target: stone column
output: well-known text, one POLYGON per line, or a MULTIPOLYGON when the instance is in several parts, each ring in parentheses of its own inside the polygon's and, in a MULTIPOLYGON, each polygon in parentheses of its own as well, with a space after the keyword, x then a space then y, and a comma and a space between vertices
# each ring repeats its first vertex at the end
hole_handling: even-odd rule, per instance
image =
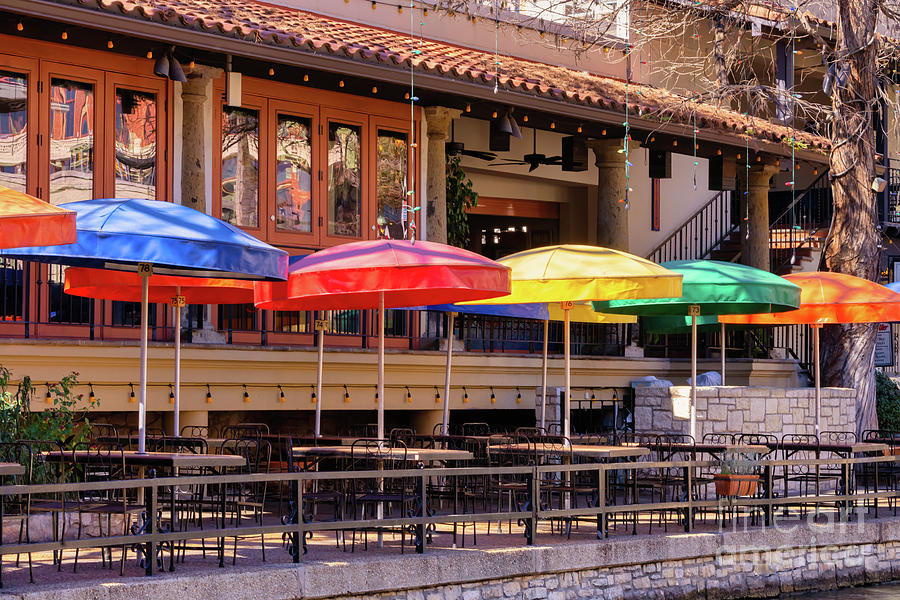
POLYGON ((447 243, 446 202, 446 164, 445 143, 448 137, 452 120, 460 116, 461 111, 437 106, 425 107, 425 115, 427 123, 427 141, 428 145, 427 156, 426 191, 425 200, 427 224, 427 236, 429 241, 447 243))
POLYGON ((211 199, 207 197, 207 176, 212 176, 207 171, 206 148, 217 148, 216 144, 210 145, 212 132, 212 81, 222 75, 222 69, 200 65, 196 65, 187 76, 187 81, 181 85, 182 116, 181 204, 206 212, 211 211, 211 199))
POLYGON ((742 247, 742 263, 766 271, 770 270, 770 244, 769 240, 770 230, 769 200, 770 180, 779 170, 779 166, 770 162, 753 164, 749 170, 749 195, 745 195, 745 200, 742 204, 742 214, 747 216, 747 220, 743 222, 741 239, 742 247))
POLYGON ((599 139, 588 141, 588 146, 595 154, 595 163, 598 169, 597 245, 625 251, 629 251, 628 226, 628 212, 625 208, 624 200, 626 187, 625 166, 625 155, 618 152, 622 147, 622 139, 599 139))
MULTIPOLYGON (((181 139, 181 204, 208 213, 212 211, 212 201, 207 192, 211 189, 212 183, 207 181, 212 176, 211 167, 212 155, 206 153, 219 151, 221 145, 212 140, 213 120, 213 81, 221 76, 223 71, 218 68, 197 64, 187 75, 187 81, 181 84, 182 116, 181 139)), ((193 329, 190 339, 185 341, 216 343, 224 342, 224 336, 215 331, 210 321, 209 305, 182 311, 182 328, 191 329, 193 324, 190 313, 194 310, 203 310, 203 329, 193 329)))

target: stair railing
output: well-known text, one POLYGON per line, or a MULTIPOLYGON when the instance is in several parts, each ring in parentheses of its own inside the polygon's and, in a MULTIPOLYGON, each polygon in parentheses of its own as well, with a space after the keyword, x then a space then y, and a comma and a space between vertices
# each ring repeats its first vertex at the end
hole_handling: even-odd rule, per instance
POLYGON ((726 238, 739 229, 740 224, 736 210, 733 205, 732 192, 722 191, 716 194, 684 222, 681 227, 670 235, 647 255, 647 259, 657 263, 674 260, 697 259, 707 258, 726 238))
POLYGON ((776 217, 770 220, 770 269, 776 273, 795 264, 800 250, 811 244, 818 229, 829 228, 833 209, 827 168, 776 217))

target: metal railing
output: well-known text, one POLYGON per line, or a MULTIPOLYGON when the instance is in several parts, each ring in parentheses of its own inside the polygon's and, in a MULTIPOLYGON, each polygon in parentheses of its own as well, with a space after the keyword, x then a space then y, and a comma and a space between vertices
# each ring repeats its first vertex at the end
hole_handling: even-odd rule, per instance
POLYGON ((729 191, 720 191, 685 221, 683 225, 669 236, 646 256, 649 260, 659 263, 665 261, 706 258, 727 239, 740 229, 739 211, 735 201, 737 196, 729 191))
POLYGON ((779 514, 793 508, 823 509, 832 506, 841 520, 848 520, 852 512, 879 517, 879 509, 891 503, 896 513, 898 455, 851 458, 817 458, 757 461, 758 491, 752 495, 705 499, 696 490, 712 483, 698 477, 720 464, 710 460, 681 460, 454 468, 426 468, 330 472, 296 472, 268 474, 212 475, 132 479, 98 482, 0 486, 0 521, 7 507, 21 505, 21 499, 39 495, 60 497, 64 513, 67 499, 73 513, 78 511, 77 495, 96 496, 111 490, 133 496, 142 495, 145 521, 132 535, 103 535, 88 538, 27 541, 0 545, 0 556, 47 552, 57 553, 78 548, 136 548, 146 557, 145 571, 148 576, 166 560, 161 550, 169 551, 169 570, 175 570, 174 556, 180 542, 217 539, 219 565, 224 567, 224 545, 227 538, 274 535, 287 541, 286 547, 293 562, 300 562, 308 548, 307 541, 314 532, 391 531, 410 536, 415 552, 425 553, 429 535, 440 525, 451 527, 464 523, 515 522, 527 544, 534 544, 540 521, 595 523, 597 539, 610 536, 611 520, 635 534, 641 515, 656 515, 683 526, 685 532, 693 531, 697 519, 714 512, 717 525, 723 512, 758 514, 762 528, 775 525, 779 514), (367 481, 388 487, 393 480, 403 480, 410 510, 381 518, 320 519, 305 509, 312 490, 342 482, 355 489, 355 483, 367 481), (289 512, 275 524, 227 525, 227 498, 221 491, 230 485, 256 483, 290 486, 289 512), (436 512, 473 477, 483 477, 487 481, 514 481, 519 483, 517 496, 504 510, 499 501, 478 511, 463 512, 453 503, 448 512, 436 512), (178 491, 190 488, 206 490, 215 495, 208 504, 216 526, 211 529, 182 529, 179 525, 178 491), (788 472, 818 473, 831 468, 834 490, 790 488, 787 483, 788 472), (664 472, 673 485, 692 492, 657 498, 640 494, 641 479, 664 472), (545 501, 548 493, 583 493, 592 498, 585 506, 545 501), (567 491, 572 481, 580 481, 581 492, 567 491))
POLYGON ((830 228, 833 206, 829 176, 829 172, 826 168, 809 186, 793 199, 790 191, 770 192, 770 205, 777 216, 770 219, 770 266, 772 271, 776 273, 793 266, 798 261, 798 253, 805 249, 810 248, 817 231, 830 228))

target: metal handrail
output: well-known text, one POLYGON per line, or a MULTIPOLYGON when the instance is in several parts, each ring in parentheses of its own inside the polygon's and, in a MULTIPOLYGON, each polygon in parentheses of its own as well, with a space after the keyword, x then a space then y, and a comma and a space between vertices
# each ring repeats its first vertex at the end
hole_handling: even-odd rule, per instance
POLYGON ((735 223, 731 211, 731 196, 729 191, 720 191, 711 198, 693 214, 685 220, 681 226, 653 249, 646 257, 650 260, 657 262, 687 258, 694 259, 705 258, 729 236, 739 228, 739 223, 735 223), (698 242, 700 235, 706 233, 707 247, 699 254, 695 256, 683 256, 673 251, 666 257, 662 256, 664 248, 678 241, 679 247, 689 229, 693 229, 693 239, 698 242), (714 204, 718 205, 718 215, 703 216, 711 211, 714 204), (707 231, 710 224, 718 227, 710 236, 707 231), (707 232, 698 230, 698 224, 701 229, 706 226, 707 232), (729 221, 726 217, 732 217, 729 221))

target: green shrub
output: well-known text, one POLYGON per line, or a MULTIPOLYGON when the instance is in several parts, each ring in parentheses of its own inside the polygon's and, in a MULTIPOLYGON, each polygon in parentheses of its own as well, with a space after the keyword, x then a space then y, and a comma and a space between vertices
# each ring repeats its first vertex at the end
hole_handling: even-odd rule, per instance
POLYGON ((48 384, 47 389, 53 404, 42 411, 34 411, 31 406, 35 391, 30 377, 25 376, 14 392, 8 389, 11 373, 6 367, 0 365, 0 441, 6 442, 22 439, 60 442, 65 448, 71 448, 77 443, 87 440, 90 434, 90 424, 87 417, 88 408, 76 406, 82 397, 73 393, 72 389, 77 382, 77 373, 72 373, 62 378, 59 382, 48 384))
POLYGON ((887 375, 880 371, 876 371, 876 405, 879 427, 881 429, 896 431, 900 431, 900 387, 891 379, 887 375))

